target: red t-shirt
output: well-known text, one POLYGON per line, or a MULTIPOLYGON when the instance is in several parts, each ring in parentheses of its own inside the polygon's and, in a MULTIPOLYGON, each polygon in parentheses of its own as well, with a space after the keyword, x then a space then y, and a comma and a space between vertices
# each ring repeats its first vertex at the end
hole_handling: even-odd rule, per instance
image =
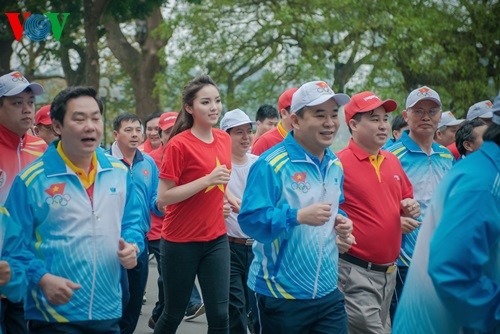
POLYGON ((149 139, 146 139, 142 144, 138 146, 138 150, 142 152, 149 153, 153 150, 154 150, 149 139))
MULTIPOLYGON (((224 165, 231 170, 231 138, 227 133, 218 129, 212 129, 214 141, 209 144, 202 141, 193 135, 189 129, 175 136, 167 143, 160 171, 160 178, 174 181, 177 186, 189 183, 211 173, 216 166, 224 165)), ((227 232, 223 212, 223 201, 226 185, 221 184, 209 187, 178 203, 167 206, 162 232, 162 237, 168 241, 177 242, 208 241, 213 240, 227 232)))
POLYGON ((400 217, 401 213, 400 200, 413 197, 413 188, 397 157, 388 151, 380 150, 378 155, 384 157, 379 166, 379 176, 371 160, 378 159, 361 148, 351 139, 347 147, 337 153, 344 170, 344 192, 345 202, 339 206, 353 222, 353 233, 357 244, 352 246, 349 253, 358 258, 378 264, 385 264, 393 262, 397 259, 400 251, 402 236, 400 217))
POLYGON ((279 143, 287 136, 287 132, 279 122, 278 126, 265 133, 261 136, 254 142, 252 146, 251 153, 255 155, 261 155, 265 151, 279 143))
POLYGON ((456 145, 456 143, 453 143, 447 146, 447 147, 450 151, 454 157, 456 159, 454 160, 459 160, 461 156, 456 145))
MULTIPOLYGON (((161 238, 161 234, 163 223, 164 218, 151 213, 151 227, 147 235, 148 240, 158 240, 161 238)), ((161 169, 161 164, 164 151, 165 147, 162 145, 156 149, 152 150, 149 154, 153 159, 158 168, 161 169)))

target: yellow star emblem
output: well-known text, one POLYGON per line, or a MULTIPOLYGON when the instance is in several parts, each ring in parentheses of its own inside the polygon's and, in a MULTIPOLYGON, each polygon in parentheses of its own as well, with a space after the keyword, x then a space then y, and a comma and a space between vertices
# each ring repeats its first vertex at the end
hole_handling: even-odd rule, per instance
MULTIPOLYGON (((217 187, 223 193, 225 192, 224 185, 222 184, 218 184, 216 185, 212 185, 206 188, 205 193, 209 192, 210 191, 214 188, 217 187)), ((216 167, 221 166, 221 164, 218 158, 216 156, 216 167)))

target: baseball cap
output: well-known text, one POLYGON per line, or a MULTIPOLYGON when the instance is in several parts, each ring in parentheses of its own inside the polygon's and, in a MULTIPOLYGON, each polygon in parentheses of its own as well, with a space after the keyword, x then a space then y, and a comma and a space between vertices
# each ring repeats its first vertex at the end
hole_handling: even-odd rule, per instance
POLYGON ((235 110, 228 111, 223 117, 220 123, 220 129, 224 131, 226 131, 229 129, 245 124, 251 124, 253 129, 255 124, 249 117, 245 112, 239 109, 233 109, 235 110))
POLYGON ((500 125, 500 93, 495 99, 492 108, 492 112, 493 116, 492 119, 493 123, 500 125))
POLYGON ((43 106, 36 112, 35 117, 35 125, 41 124, 46 125, 51 125, 52 121, 50 115, 50 110, 51 104, 43 106))
POLYGON ((299 89, 297 87, 293 87, 284 91, 280 96, 278 100, 278 113, 283 109, 289 108, 291 106, 292 98, 293 94, 299 89))
POLYGON ((471 120, 477 118, 477 117, 484 118, 489 118, 493 117, 492 106, 493 108, 493 103, 489 100, 485 100, 480 102, 476 103, 470 107, 466 116, 467 120, 471 120))
POLYGON ((439 105, 440 107, 442 104, 439 95, 436 91, 426 86, 423 86, 412 91, 407 98, 406 103, 406 109, 413 107, 415 104, 422 100, 429 100, 433 101, 439 105))
POLYGON ((452 112, 450 111, 446 111, 441 114, 441 116, 440 120, 438 124, 438 128, 440 128, 444 126, 454 126, 459 125, 466 120, 462 119, 456 119, 452 112))
POLYGON ((348 103, 350 99, 348 95, 341 93, 335 94, 333 90, 329 87, 327 83, 323 81, 312 81, 302 85, 293 95, 292 100, 290 112, 294 113, 307 106, 313 106, 318 105, 328 100, 333 98, 339 106, 348 103))
POLYGON ((371 91, 366 91, 353 95, 348 103, 344 106, 345 118, 346 124, 357 113, 362 113, 366 112, 371 111, 381 106, 385 109, 386 112, 392 112, 397 109, 397 104, 395 100, 389 99, 383 101, 371 91))
POLYGON ((175 124, 178 114, 177 112, 166 112, 162 114, 161 115, 158 124, 159 128, 163 131, 167 130, 175 124))
POLYGON ((30 83, 21 73, 17 71, 13 71, 0 77, 0 97, 7 96, 13 96, 18 94, 22 92, 29 87, 32 91, 34 95, 41 95, 44 90, 40 84, 36 83, 30 83))

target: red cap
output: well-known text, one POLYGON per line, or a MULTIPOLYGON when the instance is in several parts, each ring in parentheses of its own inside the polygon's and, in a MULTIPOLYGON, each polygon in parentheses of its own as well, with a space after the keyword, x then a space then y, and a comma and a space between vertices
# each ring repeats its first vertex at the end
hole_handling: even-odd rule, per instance
POLYGON ((164 112, 160 117, 160 119, 158 125, 161 130, 164 131, 168 129, 174 125, 177 118, 178 114, 177 112, 164 112))
POLYGON ((290 108, 291 104, 293 95, 298 89, 299 88, 293 87, 283 92, 280 96, 278 100, 278 112, 280 113, 282 109, 290 108))
POLYGON ((52 121, 50 115, 50 109, 51 105, 50 104, 42 107, 36 112, 35 117, 35 125, 41 124, 46 125, 51 125, 52 121))
POLYGON ((377 96, 372 92, 366 91, 354 95, 351 97, 350 102, 344 105, 345 119, 346 123, 348 123, 356 113, 360 113, 367 112, 371 111, 381 106, 383 106, 386 112, 392 112, 397 109, 397 104, 394 100, 390 99, 383 101, 377 96))

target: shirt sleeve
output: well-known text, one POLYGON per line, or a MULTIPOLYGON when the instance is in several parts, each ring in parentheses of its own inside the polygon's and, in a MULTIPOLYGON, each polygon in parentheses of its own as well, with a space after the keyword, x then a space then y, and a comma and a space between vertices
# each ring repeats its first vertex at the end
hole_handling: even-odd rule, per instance
POLYGON ((16 178, 10 190, 9 195, 6 201, 5 206, 9 212, 15 224, 19 224, 21 231, 22 231, 21 236, 24 250, 22 260, 25 267, 27 277, 32 283, 37 284, 44 275, 49 272, 43 261, 35 256, 34 223, 35 220, 32 207, 29 205, 30 200, 27 188, 25 184, 18 175, 16 178))
POLYGON ((174 181, 177 186, 181 175, 185 165, 184 162, 184 154, 183 150, 179 147, 177 142, 173 141, 169 141, 166 145, 162 162, 160 170, 160 178, 174 181))
POLYGON ((244 233, 258 241, 264 243, 268 243, 275 239, 282 233, 298 225, 297 218, 297 209, 291 208, 288 203, 279 202, 282 192, 282 183, 278 176, 271 168, 264 159, 260 159, 251 166, 247 181, 247 185, 243 194, 242 205, 238 218, 238 222, 244 233))
POLYGON ((131 177, 129 173, 127 173, 127 192, 122 224, 121 235, 124 240, 129 243, 135 243, 139 247, 139 251, 141 252, 145 249, 144 238, 144 234, 142 222, 141 207, 138 192, 133 189, 134 185, 131 177))
POLYGON ((21 235, 21 227, 19 223, 13 220, 6 208, 0 206, 0 236, 3 242, 1 252, 1 256, 0 260, 8 262, 11 272, 11 280, 5 285, 0 287, 0 294, 5 295, 11 302, 18 302, 22 300, 27 289, 26 270, 25 265, 29 256, 23 242, 21 235))
POLYGON ((436 291, 454 318, 459 320, 464 327, 474 329, 483 332, 488 332, 500 324, 500 287, 494 279, 495 272, 495 257, 498 262, 498 246, 500 231, 499 219, 500 215, 499 199, 494 197, 491 192, 458 191, 447 198, 441 219, 431 240, 428 272, 434 284, 436 291))
POLYGON ((152 179, 150 193, 150 204, 149 202, 150 211, 154 214, 159 217, 163 217, 163 213, 158 209, 157 204, 157 194, 159 179, 159 171, 156 165, 152 159, 151 161, 151 175, 152 179))

